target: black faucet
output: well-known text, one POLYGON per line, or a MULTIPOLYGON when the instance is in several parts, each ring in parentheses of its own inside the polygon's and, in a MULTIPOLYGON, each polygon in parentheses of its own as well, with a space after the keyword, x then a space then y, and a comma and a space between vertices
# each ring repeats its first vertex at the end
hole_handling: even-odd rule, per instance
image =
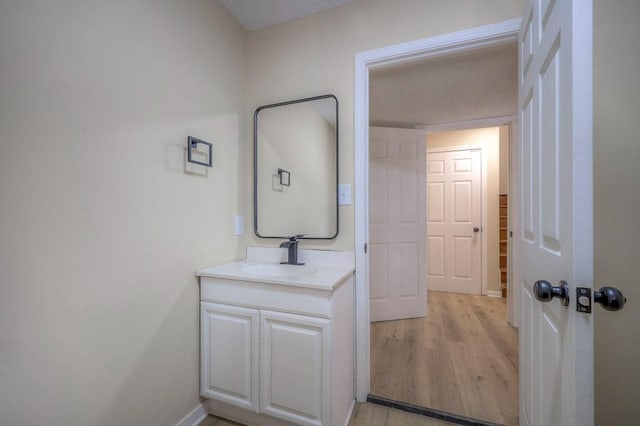
POLYGON ((281 264, 304 265, 304 262, 299 264, 297 259, 298 255, 297 249, 298 245, 298 239, 303 237, 304 235, 296 235, 289 237, 288 241, 285 241, 280 244, 280 248, 288 248, 288 260, 285 262, 281 262, 281 264))

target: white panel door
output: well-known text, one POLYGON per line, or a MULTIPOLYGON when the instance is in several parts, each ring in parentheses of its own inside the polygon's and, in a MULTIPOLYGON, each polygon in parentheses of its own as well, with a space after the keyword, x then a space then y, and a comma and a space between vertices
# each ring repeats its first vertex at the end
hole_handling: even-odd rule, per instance
POLYGON ((318 426, 328 424, 331 414, 330 388, 330 359, 331 355, 330 338, 330 320, 270 311, 261 311, 261 389, 260 406, 261 412, 298 424, 318 426))
POLYGON ((201 302, 201 394, 205 396, 257 412, 259 407, 258 386, 259 314, 258 310, 205 302, 201 302))
POLYGON ((369 137, 370 169, 369 192, 369 248, 370 320, 377 321, 421 317, 426 315, 427 300, 425 267, 426 255, 426 197, 425 184, 426 131, 422 130, 370 127, 369 137))
POLYGON ((521 285, 522 320, 520 330, 520 424, 525 425, 593 426, 593 334, 592 315, 576 312, 576 287, 592 288, 593 241, 592 170, 592 5, 590 0, 528 0, 519 37, 520 48, 519 69, 520 76, 519 97, 521 143, 515 147, 521 159, 518 187, 519 226, 514 235, 520 261, 518 281, 521 285), (546 303, 536 300, 536 285, 537 280, 545 280, 557 287, 561 280, 568 282, 570 302, 567 307, 562 306, 557 297, 546 303))
POLYGON ((429 290, 474 294, 482 294, 482 193, 481 154, 480 150, 460 150, 462 151, 432 152, 427 154, 427 241, 428 253, 426 273, 429 290))

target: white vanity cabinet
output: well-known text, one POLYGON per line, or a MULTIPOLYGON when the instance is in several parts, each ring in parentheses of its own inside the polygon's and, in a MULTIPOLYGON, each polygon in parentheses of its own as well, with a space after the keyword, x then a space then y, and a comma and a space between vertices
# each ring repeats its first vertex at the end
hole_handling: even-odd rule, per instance
POLYGON ((261 317, 261 355, 260 360, 261 378, 260 408, 261 412, 280 418, 302 424, 311 424, 318 425, 327 424, 331 416, 330 409, 330 383, 327 379, 331 366, 331 339, 330 320, 276 312, 263 311, 261 317))
POLYGON ((331 320, 327 319, 233 306, 202 301, 201 307, 201 395, 258 413, 263 413, 299 424, 312 425, 330 424, 325 421, 330 417, 330 385, 324 382, 330 369, 331 348, 330 335, 331 320))
POLYGON ((354 323, 353 319, 354 285, 352 268, 345 274, 337 274, 338 281, 326 286, 294 281, 267 279, 263 283, 248 277, 219 274, 212 269, 199 271, 201 296, 201 395, 209 399, 204 404, 210 413, 249 425, 306 425, 323 426, 347 424, 354 401, 354 323))
POLYGON ((259 317, 259 310, 238 307, 208 302, 201 302, 201 395, 257 412, 259 407, 258 390, 259 317))

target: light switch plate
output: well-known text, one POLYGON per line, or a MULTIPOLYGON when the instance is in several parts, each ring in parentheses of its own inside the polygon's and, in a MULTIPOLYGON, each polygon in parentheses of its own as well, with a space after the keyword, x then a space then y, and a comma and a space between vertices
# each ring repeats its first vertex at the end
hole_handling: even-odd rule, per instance
POLYGON ((338 205, 350 205, 352 204, 351 197, 351 185, 349 184, 339 184, 338 187, 338 205))

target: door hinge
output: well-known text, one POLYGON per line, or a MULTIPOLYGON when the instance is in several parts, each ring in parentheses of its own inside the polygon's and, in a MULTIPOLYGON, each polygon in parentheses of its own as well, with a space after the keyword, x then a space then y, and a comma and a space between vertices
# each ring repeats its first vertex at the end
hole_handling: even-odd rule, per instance
POLYGON ((368 250, 368 243, 364 243, 364 253, 366 254, 368 250))

